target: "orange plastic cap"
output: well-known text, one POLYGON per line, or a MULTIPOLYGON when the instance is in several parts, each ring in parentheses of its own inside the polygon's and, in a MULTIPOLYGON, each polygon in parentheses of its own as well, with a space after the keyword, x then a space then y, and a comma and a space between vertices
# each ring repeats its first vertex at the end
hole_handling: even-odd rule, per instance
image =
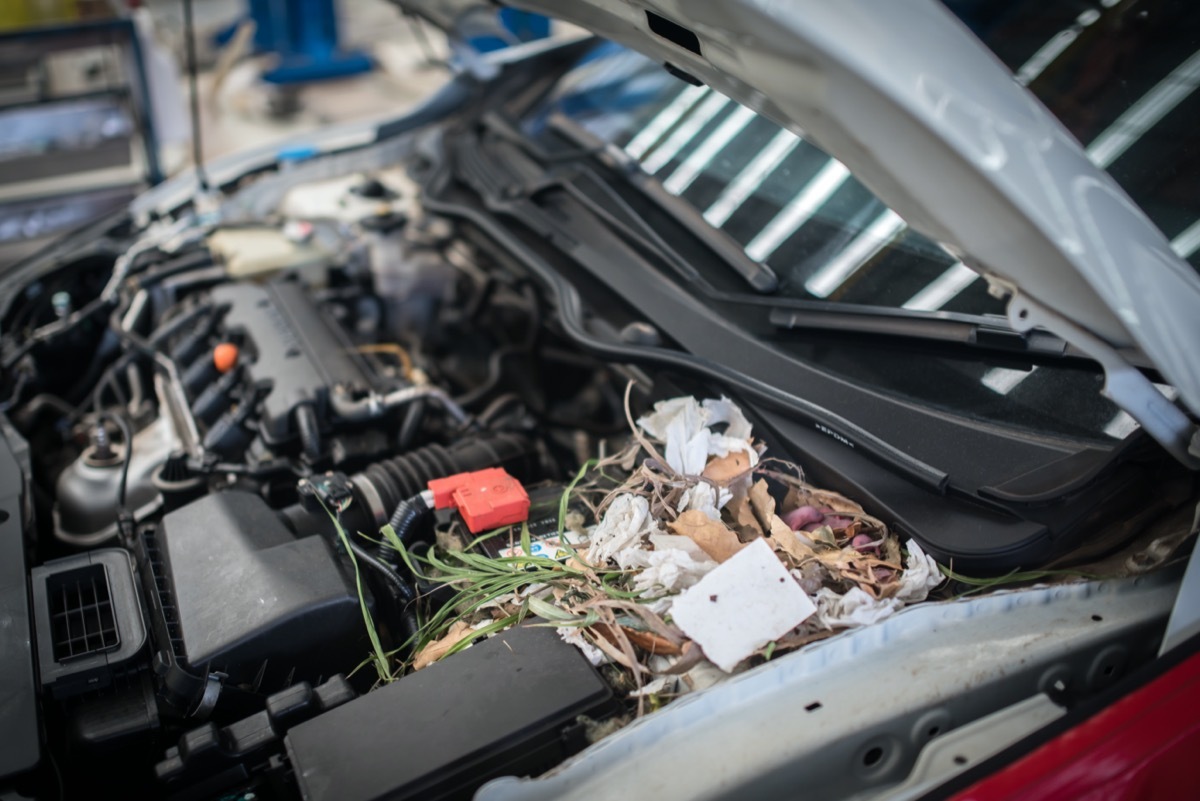
POLYGON ((221 343, 214 348, 213 353, 213 363, 218 372, 223 374, 228 372, 236 366, 239 354, 239 349, 234 343, 221 343))

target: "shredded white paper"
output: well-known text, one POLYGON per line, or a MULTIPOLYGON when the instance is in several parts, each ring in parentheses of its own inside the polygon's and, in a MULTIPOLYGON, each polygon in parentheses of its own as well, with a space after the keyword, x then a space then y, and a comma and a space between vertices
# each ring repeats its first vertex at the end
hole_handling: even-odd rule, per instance
POLYGON ((652 413, 639 419, 637 423, 646 433, 664 442, 663 456, 672 469, 683 475, 699 475, 703 470, 709 456, 726 456, 733 451, 747 452, 751 466, 757 464, 758 454, 751 446, 750 439, 752 427, 738 407, 726 398, 706 400, 702 403, 689 396, 657 402, 652 413), (710 426, 726 423, 726 431, 723 435, 712 432, 710 426))
POLYGON ((698 510, 703 512, 711 519, 720 521, 720 510, 733 498, 733 492, 723 488, 719 489, 708 483, 700 482, 685 490, 678 505, 678 509, 680 513, 691 510, 698 510))
POLYGON ((908 564, 900 578, 900 587, 895 597, 906 603, 913 603, 925 600, 931 590, 939 585, 944 579, 936 561, 924 552, 914 540, 909 540, 906 546, 909 555, 908 564))
POLYGON ((579 628, 575 627, 560 627, 556 629, 559 636, 566 642, 577 647, 593 666, 597 667, 607 662, 608 658, 604 653, 586 640, 579 628))
POLYGON ((667 592, 678 592, 694 585, 718 565, 693 541, 687 537, 663 534, 654 534, 649 537, 654 550, 640 550, 637 554, 635 566, 645 568, 635 579, 634 589, 644 597, 650 597, 667 592))
POLYGON ((856 586, 842 596, 827 587, 822 587, 815 595, 818 620, 824 628, 840 628, 870 625, 890 616, 904 606, 903 602, 895 598, 877 599, 856 586))
POLYGON ((648 501, 642 496, 626 493, 616 497, 606 510, 602 520, 592 532, 588 552, 589 559, 596 564, 601 564, 630 548, 640 548, 642 535, 657 530, 657 524, 651 519, 648 501))

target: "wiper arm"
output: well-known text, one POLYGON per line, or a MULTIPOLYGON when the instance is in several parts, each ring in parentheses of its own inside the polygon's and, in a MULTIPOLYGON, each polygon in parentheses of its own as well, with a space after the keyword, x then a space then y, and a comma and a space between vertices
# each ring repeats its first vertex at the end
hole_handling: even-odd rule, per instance
POLYGON ((1033 354, 1049 357, 1091 359, 1088 355, 1054 334, 1040 329, 1024 334, 1014 331, 1004 318, 997 317, 994 323, 972 319, 968 316, 945 313, 916 313, 906 310, 866 307, 822 301, 792 300, 788 305, 770 308, 769 321, 777 328, 791 330, 798 329, 909 338, 949 343, 992 350, 1033 354))
MULTIPOLYGON (((1026 354, 1047 357, 1091 360, 1089 356, 1052 333, 1039 329, 1024 333, 1013 331, 1006 318, 941 312, 928 312, 726 291, 713 286, 595 170, 585 164, 612 149, 564 117, 556 128, 581 147, 567 152, 546 153, 498 114, 485 114, 485 128, 535 162, 544 172, 522 187, 492 187, 512 198, 535 199, 551 190, 562 191, 630 245, 660 260, 704 298, 718 303, 767 307, 771 324, 780 328, 908 338, 928 342, 938 342, 1008 354, 1026 354), (570 171, 553 169, 562 164, 571 164, 570 171)), ((638 170, 618 170, 645 193, 684 203, 665 191, 654 179, 638 170)), ((697 230, 718 234, 729 241, 742 260, 754 264, 734 241, 712 228, 698 216, 697 230)))
MULTIPOLYGON (((1024 353, 1053 358, 1092 359, 1087 354, 1051 332, 1039 329, 1024 333, 1013 330, 1006 318, 941 312, 922 312, 904 309, 725 292, 713 287, 593 170, 585 173, 612 207, 620 210, 626 219, 622 221, 594 197, 575 188, 567 191, 624 237, 668 263, 708 299, 731 304, 765 306, 770 309, 770 322, 779 328, 889 336, 948 343, 994 351, 1024 353)), ((754 264, 735 241, 710 226, 697 211, 661 187, 660 182, 624 160, 623 155, 560 113, 548 121, 554 130, 576 144, 590 156, 610 155, 620 163, 612 168, 694 233, 717 233, 737 250, 740 260, 754 264)))

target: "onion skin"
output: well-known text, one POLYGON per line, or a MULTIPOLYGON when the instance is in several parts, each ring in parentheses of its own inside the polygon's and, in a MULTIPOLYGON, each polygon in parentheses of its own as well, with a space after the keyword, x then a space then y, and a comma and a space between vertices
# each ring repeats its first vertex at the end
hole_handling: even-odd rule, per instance
POLYGON ((782 518, 787 525, 794 531, 802 530, 811 531, 810 525, 819 526, 824 522, 825 513, 813 506, 801 506, 785 514, 782 518))

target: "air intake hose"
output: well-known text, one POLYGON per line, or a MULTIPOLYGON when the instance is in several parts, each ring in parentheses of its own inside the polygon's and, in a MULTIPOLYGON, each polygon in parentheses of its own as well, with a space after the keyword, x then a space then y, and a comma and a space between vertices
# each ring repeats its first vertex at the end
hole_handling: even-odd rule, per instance
MULTIPOLYGON (((389 522, 402 503, 423 491, 430 480, 492 467, 502 467, 523 481, 536 481, 537 458, 535 448, 527 437, 515 433, 483 431, 448 446, 433 444, 414 449, 403 455, 379 461, 348 479, 354 499, 341 515, 345 531, 373 534, 389 522)), ((285 521, 298 534, 332 530, 326 513, 314 513, 298 503, 282 511, 285 521)))

